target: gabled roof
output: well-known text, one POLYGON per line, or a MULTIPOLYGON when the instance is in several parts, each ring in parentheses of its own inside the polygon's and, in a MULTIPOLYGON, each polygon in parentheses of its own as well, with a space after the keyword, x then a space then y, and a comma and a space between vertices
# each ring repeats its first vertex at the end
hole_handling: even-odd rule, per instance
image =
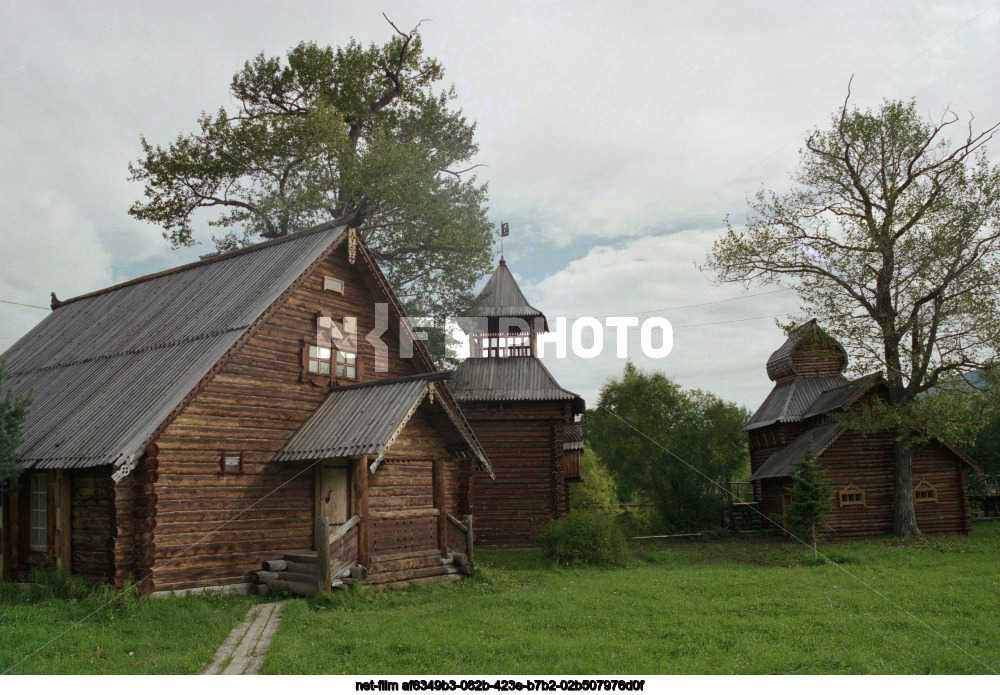
POLYGON ((498 266, 477 298, 473 313, 477 316, 490 318, 501 317, 515 317, 529 319, 540 317, 545 322, 544 329, 548 330, 547 322, 543 313, 537 309, 529 305, 507 266, 505 261, 502 257, 498 266))
POLYGON ((803 414, 801 419, 808 419, 817 415, 847 408, 872 387, 883 382, 879 373, 873 373, 848 382, 838 387, 827 390, 814 400, 807 411, 803 414))
POLYGON ((8 372, 4 385, 16 394, 31 392, 32 400, 17 461, 28 468, 71 468, 134 463, 156 429, 220 359, 244 336, 272 304, 344 235, 344 227, 329 222, 312 229, 138 279, 66 301, 3 354, 8 372))
POLYGON ((750 476, 749 481, 771 478, 777 478, 790 477, 795 471, 794 467, 802 458, 811 441, 816 456, 818 456, 830 446, 845 429, 841 423, 834 422, 817 426, 809 429, 784 447, 770 456, 759 469, 750 476))
MULTIPOLYGON (((15 394, 30 393, 33 397, 16 462, 27 468, 79 468, 110 465, 127 474, 152 439, 217 364, 249 338, 324 258, 353 234, 343 221, 357 217, 351 212, 347 217, 276 239, 147 276, 55 304, 55 311, 1 356, 9 371, 3 385, 15 394)), ((355 236, 357 265, 366 281, 389 307, 390 329, 410 331, 418 367, 433 372, 433 360, 408 325, 392 320, 404 315, 398 300, 364 242, 355 236)))
POLYGON ((795 422, 803 420, 811 410, 814 403, 825 393, 851 383, 843 376, 801 378, 775 386, 766 399, 743 428, 744 432, 781 422, 795 422))
POLYGON ((455 378, 451 385, 455 398, 460 401, 553 401, 568 400, 573 401, 573 413, 582 413, 585 409, 584 401, 580 396, 562 388, 537 357, 509 357, 505 358, 469 358, 463 361, 456 371, 455 378))
POLYGON ((354 385, 334 390, 314 413, 296 432, 281 452, 274 459, 278 461, 294 461, 367 455, 374 457, 369 466, 374 471, 418 408, 426 400, 432 400, 431 407, 445 412, 452 434, 451 452, 476 458, 484 469, 492 472, 489 462, 474 434, 460 413, 454 412, 446 398, 436 397, 435 383, 451 376, 451 372, 436 372, 354 385))

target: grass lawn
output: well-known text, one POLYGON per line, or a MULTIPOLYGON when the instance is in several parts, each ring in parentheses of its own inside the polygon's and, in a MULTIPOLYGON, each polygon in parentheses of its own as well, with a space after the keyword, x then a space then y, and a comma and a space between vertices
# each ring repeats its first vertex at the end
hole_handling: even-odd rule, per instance
POLYGON ((994 673, 1000 666, 1000 523, 975 525, 970 536, 911 541, 889 539, 826 545, 822 549, 842 567, 812 563, 811 550, 778 540, 738 540, 653 544, 637 547, 637 563, 625 569, 552 569, 537 552, 481 552, 476 559, 480 575, 457 586, 432 586, 378 594, 365 590, 289 603, 261 673, 430 674, 608 674, 662 673, 767 674, 994 673), (859 579, 883 593, 885 599, 860 583, 859 579))
MULTIPOLYGON (((888 539, 823 546, 823 550, 843 568, 813 563, 810 550, 771 538, 637 545, 634 565, 623 569, 553 569, 538 552, 479 552, 479 575, 462 583, 379 593, 364 589, 287 603, 280 628, 263 665, 263 673, 430 674, 846 673, 990 673, 1000 667, 1000 523, 975 524, 972 535, 909 542, 888 539), (870 585, 916 617, 910 617, 845 572, 870 585), (954 641, 951 645, 921 622, 954 641)), ((148 600, 105 590, 50 584, 53 589, 24 592, 0 583, 0 673, 200 673, 255 599, 235 596, 202 596, 148 600)))
POLYGON ((35 589, 25 592, 8 583, 0 585, 0 673, 29 674, 197 674, 202 672, 232 628, 243 618, 254 599, 235 596, 197 596, 163 599, 139 599, 135 596, 100 588, 93 590, 73 581, 69 587, 59 587, 50 581, 48 590, 35 589))

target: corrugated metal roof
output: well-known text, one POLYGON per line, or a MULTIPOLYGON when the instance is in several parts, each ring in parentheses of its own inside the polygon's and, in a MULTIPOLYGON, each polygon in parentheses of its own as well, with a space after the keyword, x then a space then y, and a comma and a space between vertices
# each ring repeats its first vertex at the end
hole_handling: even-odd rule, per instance
POLYGON ((562 388, 540 360, 534 357, 511 357, 507 358, 467 358, 458 368, 451 386, 456 399, 463 401, 519 401, 574 400, 574 412, 582 412, 585 408, 583 400, 580 396, 562 388))
POLYGON ((527 301, 509 270, 503 258, 497 268, 477 298, 474 311, 475 315, 485 317, 520 317, 529 318, 540 317, 544 320, 544 313, 529 305, 527 301))
POLYGON ((746 431, 766 426, 778 422, 795 422, 804 419, 812 406, 823 393, 830 389, 834 389, 849 382, 842 376, 821 377, 803 378, 775 386, 766 399, 743 428, 746 431))
POLYGON ((816 456, 821 454, 835 439, 844 429, 843 424, 834 422, 822 425, 809 429, 786 446, 773 454, 763 464, 749 479, 751 481, 770 478, 781 478, 791 476, 795 471, 794 465, 800 461, 811 441, 816 456))
POLYGON ((295 433, 281 452, 274 459, 278 461, 291 461, 369 455, 380 459, 428 392, 428 381, 418 379, 386 384, 374 383, 363 387, 332 392, 318 409, 295 433))
POLYGON ((851 403, 859 396, 876 384, 879 378, 879 374, 871 374, 851 381, 839 387, 830 389, 821 394, 812 404, 808 410, 801 418, 804 419, 843 408, 851 403))
POLYGON ((306 231, 132 281, 65 302, 2 355, 9 373, 3 385, 17 395, 30 391, 33 400, 24 428, 24 442, 18 453, 18 462, 29 468, 70 468, 134 462, 157 427, 262 313, 344 230, 330 223, 306 231))
MULTIPOLYGON (((442 378, 442 373, 431 373, 355 386, 333 391, 315 412, 295 433, 281 452, 275 456, 275 461, 295 461, 368 455, 376 457, 371 464, 373 471, 431 390, 433 381, 442 378)), ((489 462, 470 428, 464 426, 449 412, 449 421, 476 458, 489 469, 489 462)), ((446 398, 436 398, 435 405, 445 411, 449 410, 446 398)), ((445 388, 442 382, 439 388, 445 388)))

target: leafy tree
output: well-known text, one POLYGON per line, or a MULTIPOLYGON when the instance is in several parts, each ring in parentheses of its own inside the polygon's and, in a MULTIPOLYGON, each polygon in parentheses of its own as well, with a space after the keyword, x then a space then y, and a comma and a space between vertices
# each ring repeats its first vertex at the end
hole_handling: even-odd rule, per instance
POLYGON ((919 414, 919 395, 948 381, 948 376, 993 363, 1000 337, 1000 169, 989 164, 983 146, 996 133, 999 123, 975 136, 971 126, 958 145, 949 144, 942 133, 959 120, 950 110, 938 122, 922 119, 914 102, 885 101, 876 111, 849 109, 846 100, 829 128, 808 135, 790 193, 761 190, 752 202, 745 229, 737 231, 727 220, 728 233, 714 245, 706 264, 721 281, 753 284, 786 284, 796 289, 803 309, 846 347, 856 373, 882 371, 888 383, 887 400, 868 414, 894 431, 894 531, 901 535, 919 535, 913 504, 912 452, 922 436, 933 436, 935 417, 927 408, 919 414))
POLYGON ((336 49, 304 41, 287 53, 287 61, 259 54, 232 78, 230 89, 237 108, 200 115, 198 132, 182 135, 165 148, 142 139, 143 157, 130 165, 131 178, 145 185, 145 199, 134 203, 129 214, 164 227, 164 236, 176 247, 193 245, 195 213, 219 213, 207 223, 224 231, 213 239, 221 251, 276 237, 346 214, 368 193, 368 214, 361 231, 411 315, 441 315, 468 306, 475 282, 489 269, 492 253, 491 225, 486 218, 487 185, 477 183, 468 163, 478 150, 472 125, 453 106, 455 88, 434 90, 444 73, 438 61, 424 56, 417 27, 409 33, 397 32, 385 45, 364 47, 355 41, 336 49))
POLYGON ((814 448, 810 440, 802 457, 795 465, 796 472, 792 476, 792 486, 790 490, 792 501, 787 507, 785 521, 796 534, 807 534, 811 537, 814 559, 818 558, 817 539, 818 533, 828 522, 828 517, 833 505, 833 489, 827 481, 823 472, 818 466, 814 448))
POLYGON ((585 447, 581 462, 581 474, 584 481, 570 485, 570 509, 579 510, 603 509, 616 515, 620 512, 615 480, 598 456, 590 449, 585 447))
POLYGON ((681 532, 697 530, 718 524, 725 501, 724 481, 749 472, 747 441, 740 429, 750 414, 736 405, 699 391, 686 392, 662 373, 644 373, 628 362, 620 379, 610 379, 601 390, 597 407, 588 411, 585 435, 588 444, 614 474, 623 498, 632 500, 650 498, 655 502, 663 530, 681 532))
MULTIPOLYGON (((0 489, 8 487, 11 482, 16 480, 23 471, 22 467, 15 462, 16 453, 22 442, 22 429, 31 401, 30 396, 20 396, 14 397, 9 389, 0 403, 0 489)), ((6 374, 4 362, 0 362, 0 392, 2 392, 2 384, 6 374)))

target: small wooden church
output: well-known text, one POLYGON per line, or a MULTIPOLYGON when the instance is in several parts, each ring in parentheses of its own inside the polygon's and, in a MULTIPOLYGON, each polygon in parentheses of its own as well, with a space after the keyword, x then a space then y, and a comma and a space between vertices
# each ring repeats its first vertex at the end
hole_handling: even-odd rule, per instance
POLYGON ((33 396, 17 460, 26 469, 14 490, 2 497, 2 578, 25 577, 34 566, 49 565, 119 586, 130 576, 146 593, 204 587, 246 589, 252 581, 305 592, 362 580, 381 585, 442 580, 472 568, 470 482, 475 469, 488 481, 490 462, 446 385, 452 373, 435 371, 431 357, 402 320, 404 311, 357 231, 358 215, 303 231, 53 304, 53 312, 2 356, 9 373, 3 387, 33 396))
POLYGON ((496 478, 490 481, 485 471, 475 473, 471 497, 476 520, 476 544, 485 547, 535 547, 540 530, 551 520, 565 516, 569 510, 569 483, 581 481, 580 460, 584 443, 580 417, 586 409, 582 397, 562 388, 536 355, 538 335, 549 330, 545 314, 528 304, 502 256, 499 264, 478 297, 473 314, 480 320, 477 328, 470 333, 470 356, 460 364, 451 387, 464 413, 491 462, 496 478))
MULTIPOLYGON (((772 391, 744 428, 749 438, 754 507, 780 525, 783 521, 790 497, 791 474, 810 443, 835 494, 827 536, 835 538, 858 538, 891 533, 893 526, 893 481, 892 434, 888 431, 866 436, 845 427, 840 416, 862 407, 886 388, 878 374, 849 380, 843 374, 848 362, 845 350, 812 320, 794 330, 782 346, 772 354, 766 364, 767 376, 775 383, 772 391)), ((942 442, 934 441, 913 453, 914 502, 918 527, 925 533, 968 533, 971 523, 966 476, 967 468, 979 469, 966 455, 942 442)))

